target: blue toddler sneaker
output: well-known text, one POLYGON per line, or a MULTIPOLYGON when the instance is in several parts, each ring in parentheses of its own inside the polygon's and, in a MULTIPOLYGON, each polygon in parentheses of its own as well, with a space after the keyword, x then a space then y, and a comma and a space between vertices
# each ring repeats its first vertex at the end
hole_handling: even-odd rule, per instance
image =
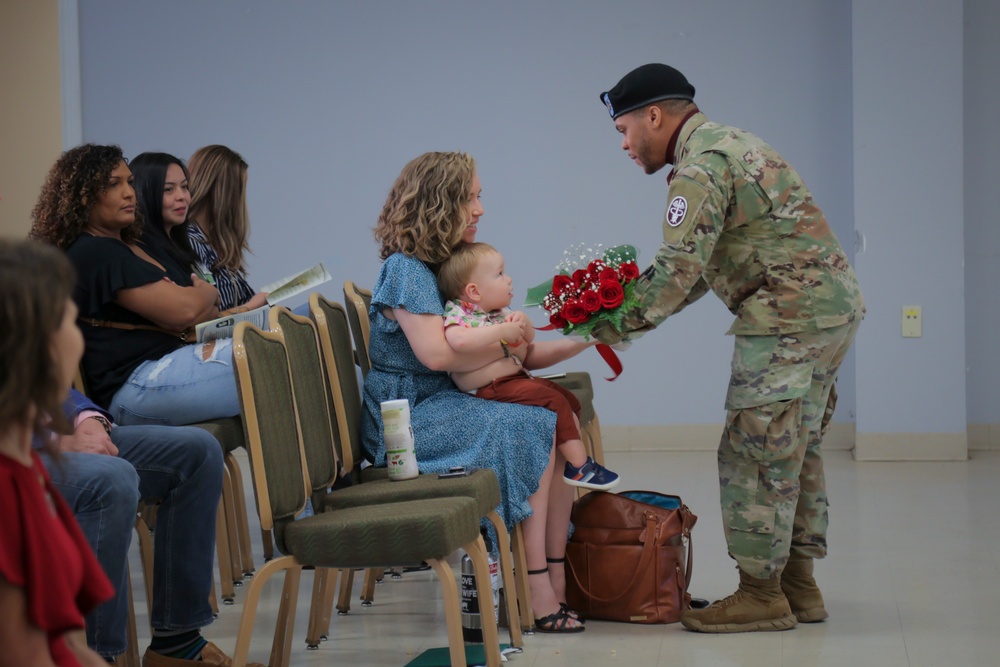
POLYGON ((620 481, 619 475, 595 462, 592 458, 588 457, 586 462, 578 469, 566 462, 563 481, 570 485, 595 490, 608 490, 618 485, 620 481))

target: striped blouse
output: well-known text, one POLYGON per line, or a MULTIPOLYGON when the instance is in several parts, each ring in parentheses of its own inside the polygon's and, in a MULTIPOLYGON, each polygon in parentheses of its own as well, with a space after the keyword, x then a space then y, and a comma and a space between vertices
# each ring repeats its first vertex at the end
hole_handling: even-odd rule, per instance
POLYGON ((191 244, 199 259, 198 270, 207 281, 214 282, 220 296, 220 310, 227 310, 244 304, 254 296, 255 292, 246 279, 245 274, 227 269, 223 267, 212 268, 218 260, 218 256, 199 227, 193 223, 188 226, 188 233, 191 244))

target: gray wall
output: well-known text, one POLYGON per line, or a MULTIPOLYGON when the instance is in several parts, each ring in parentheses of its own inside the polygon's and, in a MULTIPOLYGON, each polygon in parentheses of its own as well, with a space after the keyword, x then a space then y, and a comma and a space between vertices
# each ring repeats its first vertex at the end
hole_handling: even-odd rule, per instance
MULTIPOLYGON (((370 231, 390 184, 406 161, 426 150, 466 150, 478 158, 486 211, 478 237, 503 249, 518 292, 547 278, 567 245, 632 243, 640 248, 640 261, 649 261, 657 248, 666 193, 662 173, 648 178, 619 151, 619 139, 596 96, 634 66, 658 60, 678 66, 698 88, 698 104, 714 120, 749 129, 774 145, 803 175, 848 252, 853 255, 855 202, 854 60, 885 50, 885 42, 855 46, 852 10, 872 11, 879 3, 788 0, 675 3, 649 0, 476 3, 464 1, 293 2, 242 1, 135 3, 120 0, 89 0, 80 4, 83 140, 120 143, 129 156, 145 150, 165 150, 186 159, 201 144, 224 143, 243 153, 250 165, 249 201, 253 223, 251 277, 258 285, 322 259, 335 278, 323 291, 338 299, 343 279, 372 284, 379 266, 370 231)), ((625 372, 615 384, 599 382, 597 400, 605 424, 713 423, 720 420, 731 349, 728 312, 710 295, 623 354, 625 372)), ((899 297, 880 288, 892 278, 874 262, 862 279, 866 295, 885 309, 896 328, 872 326, 877 335, 857 342, 874 350, 897 342, 899 297)), ((935 156, 924 153, 911 178, 899 179, 900 195, 934 203, 927 187, 935 156)), ((853 355, 842 375, 840 421, 855 421, 855 372, 853 355)), ((607 373, 594 353, 564 365, 600 376, 607 373)), ((887 415, 877 430, 910 431, 909 414, 887 415)), ((906 219, 887 219, 885 230, 902 239, 910 232, 906 219)), ((905 62, 890 63, 889 77, 913 77, 905 62)), ((968 0, 982 13, 997 13, 983 0, 968 0)), ((964 396, 954 395, 955 410, 964 411, 964 396)), ((867 129, 888 119, 860 119, 867 129)), ((920 304, 920 291, 904 298, 920 304)), ((980 64, 980 76, 997 80, 980 64)))
POLYGON ((997 335, 1000 330, 1000 299, 997 289, 1000 284, 1000 210, 997 205, 997 185, 1000 181, 1000 132, 996 126, 1000 110, 1000 40, 997 35, 1000 24, 1000 3, 983 0, 965 2, 964 78, 965 212, 965 260, 966 356, 967 364, 966 395, 969 423, 1000 423, 1000 355, 997 335))

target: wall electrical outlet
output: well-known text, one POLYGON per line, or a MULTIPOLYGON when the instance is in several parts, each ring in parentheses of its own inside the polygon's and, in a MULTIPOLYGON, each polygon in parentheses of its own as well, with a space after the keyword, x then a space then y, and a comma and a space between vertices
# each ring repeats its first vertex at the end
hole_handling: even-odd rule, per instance
POLYGON ((922 310, 921 306, 902 306, 902 337, 918 338, 922 336, 922 310))

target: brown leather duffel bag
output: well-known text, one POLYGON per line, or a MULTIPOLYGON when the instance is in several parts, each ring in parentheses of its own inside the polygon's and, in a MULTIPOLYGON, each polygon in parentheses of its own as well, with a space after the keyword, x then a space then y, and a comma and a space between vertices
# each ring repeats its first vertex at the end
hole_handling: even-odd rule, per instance
POLYGON ((678 497, 647 491, 628 491, 615 494, 597 491, 586 494, 574 504, 572 516, 574 532, 567 546, 567 603, 586 618, 648 624, 677 622, 690 603, 689 586, 692 572, 691 529, 698 519, 678 497))

